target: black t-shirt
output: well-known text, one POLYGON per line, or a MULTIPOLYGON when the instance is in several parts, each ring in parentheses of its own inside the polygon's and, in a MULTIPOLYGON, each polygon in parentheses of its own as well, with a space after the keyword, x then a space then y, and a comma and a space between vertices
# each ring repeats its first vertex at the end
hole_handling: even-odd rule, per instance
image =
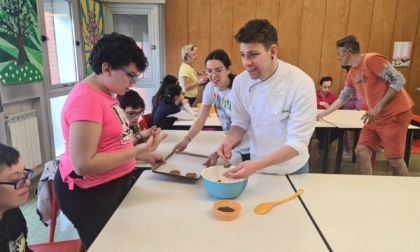
POLYGON ((26 221, 20 209, 19 208, 15 208, 5 212, 1 221, 0 222, 0 252, 33 252, 27 246, 27 226, 26 221))
POLYGON ((176 105, 172 103, 170 104, 161 101, 157 109, 155 114, 153 116, 153 125, 154 125, 161 128, 162 129, 172 129, 174 122, 178 119, 175 117, 167 117, 168 115, 175 114, 179 112, 180 112, 180 108, 176 105))

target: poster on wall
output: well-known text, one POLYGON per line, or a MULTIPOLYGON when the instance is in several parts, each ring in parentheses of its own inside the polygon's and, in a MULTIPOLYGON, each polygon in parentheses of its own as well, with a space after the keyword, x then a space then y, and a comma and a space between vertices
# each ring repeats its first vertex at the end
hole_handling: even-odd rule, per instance
POLYGON ((412 42, 395 42, 394 45, 394 49, 392 61, 392 66, 397 67, 410 67, 411 58, 412 42))
POLYGON ((37 82, 43 80, 43 67, 42 48, 38 26, 37 11, 36 0, 0 0, 0 85, 6 85, 33 82, 37 82))
POLYGON ((100 8, 100 3, 96 2, 93 0, 81 0, 82 25, 84 46, 84 50, 86 66, 86 75, 90 75, 93 72, 91 67, 88 63, 88 59, 91 51, 93 47, 96 43, 103 35, 103 19, 102 12, 100 8))

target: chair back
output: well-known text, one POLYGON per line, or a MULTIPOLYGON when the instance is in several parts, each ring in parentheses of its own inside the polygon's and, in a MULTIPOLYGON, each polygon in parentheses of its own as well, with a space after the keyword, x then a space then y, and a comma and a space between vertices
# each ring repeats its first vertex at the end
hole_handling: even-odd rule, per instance
POLYGON ((150 112, 149 114, 145 114, 143 115, 141 120, 139 121, 140 129, 142 130, 146 129, 150 127, 152 123, 152 115, 150 112))
POLYGON ((52 163, 47 163, 45 168, 50 170, 45 174, 45 169, 40 179, 47 179, 46 184, 50 198, 51 210, 50 215, 50 224, 49 239, 48 243, 34 244, 29 246, 30 249, 35 252, 51 252, 55 251, 66 252, 78 252, 83 251, 83 247, 82 243, 80 239, 69 240, 57 242, 54 242, 55 231, 56 227, 57 219, 60 209, 57 200, 54 188, 54 179, 55 172, 59 172, 57 168, 58 168, 59 161, 53 159, 52 163))

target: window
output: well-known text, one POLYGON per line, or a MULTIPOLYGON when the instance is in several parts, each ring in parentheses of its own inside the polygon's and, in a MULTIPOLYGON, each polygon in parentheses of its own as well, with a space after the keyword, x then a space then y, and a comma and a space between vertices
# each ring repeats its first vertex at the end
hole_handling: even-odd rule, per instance
POLYGON ((44 0, 44 14, 46 29, 48 56, 51 83, 52 85, 73 83, 78 81, 76 53, 76 43, 74 34, 72 10, 70 2, 63 0, 44 0))

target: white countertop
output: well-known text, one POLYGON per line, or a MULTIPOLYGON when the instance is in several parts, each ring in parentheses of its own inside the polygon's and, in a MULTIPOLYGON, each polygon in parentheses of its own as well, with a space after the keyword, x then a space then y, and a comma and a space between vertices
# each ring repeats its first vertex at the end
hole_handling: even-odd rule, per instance
POLYGON ((206 192, 201 180, 194 183, 163 175, 145 171, 90 248, 88 252, 105 251, 189 252, 187 251, 216 252, 299 251, 328 251, 326 246, 319 235, 298 199, 289 202, 275 207, 268 213, 264 215, 257 215, 253 213, 253 208, 261 202, 279 200, 288 197, 294 193, 286 177, 255 174, 250 178, 248 185, 244 192, 236 199, 242 206, 241 215, 234 221, 219 221, 212 212, 213 203, 218 199, 212 197, 206 192))
POLYGON ((306 190, 301 196, 313 217, 329 243, 333 251, 348 252, 397 251, 420 251, 420 177, 414 177, 346 175, 321 174, 307 174, 298 176, 294 175, 290 176, 292 183, 298 188, 302 188, 306 190))

